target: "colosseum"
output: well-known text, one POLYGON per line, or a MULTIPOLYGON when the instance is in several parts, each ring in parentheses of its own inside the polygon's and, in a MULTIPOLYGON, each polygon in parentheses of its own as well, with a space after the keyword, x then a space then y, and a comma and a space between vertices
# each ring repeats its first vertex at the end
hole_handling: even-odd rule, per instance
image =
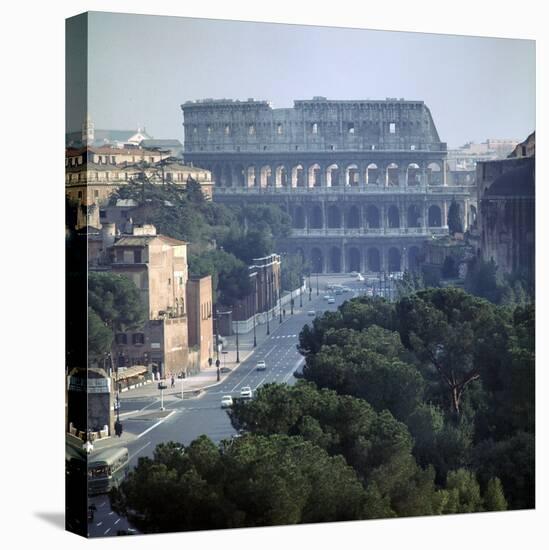
POLYGON ((447 169, 447 146, 440 139, 431 114, 424 102, 399 99, 337 101, 315 96, 312 100, 295 100, 293 108, 274 109, 268 101, 250 99, 246 101, 209 99, 187 102, 181 106, 184 118, 185 162, 211 170, 215 181, 214 200, 224 203, 272 203, 280 205, 292 217, 293 229, 291 236, 278 244, 280 252, 299 253, 311 264, 313 272, 322 273, 400 271, 417 268, 423 244, 430 237, 448 233, 447 221, 450 202, 457 201, 465 229, 471 220, 469 214, 474 208, 474 183, 465 185, 454 181, 447 169))

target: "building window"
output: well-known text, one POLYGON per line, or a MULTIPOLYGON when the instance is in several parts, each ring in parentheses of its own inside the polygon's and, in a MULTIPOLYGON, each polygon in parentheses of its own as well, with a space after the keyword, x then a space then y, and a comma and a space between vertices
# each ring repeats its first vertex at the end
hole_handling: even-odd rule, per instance
POLYGON ((278 136, 283 134, 283 127, 282 123, 277 123, 277 127, 276 128, 278 136))
POLYGON ((134 259, 134 263, 142 263, 142 251, 140 250, 134 250, 133 253, 134 259))
POLYGON ((390 123, 389 126, 389 133, 394 134, 396 133, 396 124, 394 123, 390 123))
POLYGON ((78 198, 81 199, 83 198, 83 195, 82 191, 78 191, 78 198))
POLYGON ((145 342, 145 338, 144 333, 133 333, 132 338, 132 343, 135 345, 143 345, 145 342))
POLYGON ((127 335, 124 333, 117 333, 115 337, 116 344, 119 345, 126 345, 127 343, 127 335))
POLYGON ((225 125, 224 132, 226 136, 230 135, 230 125, 226 124, 228 125, 225 125))
POLYGON ((100 209, 99 213, 100 215, 100 219, 105 219, 107 216, 107 214, 105 210, 104 209, 100 209))
POLYGON ((416 148, 415 145, 411 145, 410 148, 413 152, 416 148))
POLYGON ((251 135, 255 135, 255 126, 252 124, 251 123, 248 127, 248 134, 251 135))
POLYGON ((111 162, 113 165, 116 164, 116 158, 115 156, 111 156, 111 162))
POLYGON ((193 134, 197 134, 198 130, 197 126, 193 126, 193 134))
POLYGON ((212 131, 211 125, 210 127, 208 124, 207 128, 207 132, 209 136, 210 135, 212 131))
POLYGON ((316 123, 312 123, 311 128, 311 133, 314 134, 318 134, 318 123, 314 122, 316 123))
POLYGON ((354 134, 355 132, 355 128, 354 123, 348 123, 348 133, 350 134, 354 134))
POLYGON ((94 198, 98 198, 99 196, 99 192, 96 188, 96 190, 94 190, 94 198))

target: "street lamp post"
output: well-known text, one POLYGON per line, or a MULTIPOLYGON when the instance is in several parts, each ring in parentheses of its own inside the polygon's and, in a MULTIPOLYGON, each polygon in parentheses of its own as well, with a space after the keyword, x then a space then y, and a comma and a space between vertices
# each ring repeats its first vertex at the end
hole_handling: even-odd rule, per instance
POLYGON ((282 310, 281 295, 280 297, 281 291, 279 290, 277 291, 278 295, 279 313, 279 324, 283 323, 282 310))
POLYGON ((164 396, 163 391, 168 387, 162 382, 161 381, 158 385, 158 389, 160 390, 161 397, 161 401, 160 410, 162 411, 166 410, 164 409, 164 405, 163 396, 164 396))
POLYGON ((303 307, 302 296, 303 287, 304 281, 303 277, 300 278, 301 282, 300 293, 299 295, 300 299, 300 308, 302 308, 303 307))
POLYGON ((312 299, 311 294, 312 294, 311 277, 310 272, 308 273, 308 277, 309 285, 308 283, 309 301, 313 300, 312 299))
POLYGON ((267 272, 265 267, 265 277, 266 299, 266 304, 267 312, 266 310, 267 322, 267 335, 271 334, 270 333, 269 317, 270 307, 270 300, 269 287, 270 279, 268 282, 267 277, 267 272))
MULTIPOLYGON (((236 362, 237 364, 240 363, 239 348, 239 327, 237 324, 236 331, 236 362)), ((239 311, 240 307, 240 304, 238 304, 237 308, 239 311)), ((239 323, 239 321, 236 322, 239 323)))
POLYGON ((316 274, 316 295, 319 296, 319 284, 318 271, 316 274))

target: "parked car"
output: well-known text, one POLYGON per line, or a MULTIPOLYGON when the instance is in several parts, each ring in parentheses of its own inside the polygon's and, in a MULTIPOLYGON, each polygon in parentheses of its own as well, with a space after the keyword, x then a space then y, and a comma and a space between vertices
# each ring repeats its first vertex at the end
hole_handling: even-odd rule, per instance
POLYGON ((250 399, 253 397, 253 393, 251 387, 247 386, 246 386, 242 388, 240 393, 240 397, 244 399, 250 399))
POLYGON ((316 312, 313 310, 309 310, 307 313, 307 315, 312 317, 316 316, 316 312))
POLYGON ((228 367, 222 367, 218 370, 220 370, 220 373, 226 373, 231 372, 232 369, 228 367))
POLYGON ((352 291, 351 288, 345 286, 341 288, 343 293, 347 293, 352 291))
POLYGON ((359 281, 364 281, 364 277, 359 273, 358 272, 357 279, 359 281))
POLYGON ((330 304, 334 304, 335 302, 335 298, 331 297, 329 298, 327 303, 330 304))
POLYGON ((259 371, 265 371, 266 369, 266 364, 264 360, 261 360, 257 362, 256 366, 256 370, 259 371))
POLYGON ((352 271, 350 274, 351 277, 358 277, 359 273, 355 271, 352 271))
POLYGON ((327 301, 332 297, 329 295, 324 295, 323 298, 326 302, 327 301))
POLYGON ((221 407, 224 408, 228 408, 232 406, 233 404, 233 400, 231 395, 224 395, 221 399, 221 407))

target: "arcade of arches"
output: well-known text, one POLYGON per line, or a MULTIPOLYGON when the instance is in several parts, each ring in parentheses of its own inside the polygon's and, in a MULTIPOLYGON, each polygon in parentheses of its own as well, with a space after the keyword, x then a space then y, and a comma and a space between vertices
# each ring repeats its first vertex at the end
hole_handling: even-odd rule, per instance
POLYGON ((313 273, 346 273, 354 271, 363 273, 398 272, 406 270, 413 271, 418 270, 422 254, 420 243, 407 246, 386 244, 382 245, 331 245, 313 246, 306 250, 301 247, 294 248, 293 252, 300 255, 309 262, 313 273))
POLYGON ((293 163, 296 162, 244 164, 237 162, 200 163, 205 168, 212 171, 216 187, 266 188, 271 187, 308 188, 323 187, 364 186, 395 187, 411 187, 424 185, 431 186, 446 185, 446 160, 442 159, 436 161, 406 162, 398 164, 394 162, 331 162, 293 163))
POLYGON ((296 204, 290 207, 290 212, 293 230, 328 230, 332 229, 367 230, 395 229, 416 228, 444 228, 447 224, 448 201, 440 201, 436 204, 430 204, 418 201, 407 205, 397 204, 353 204, 349 206, 340 204, 331 204, 323 202, 302 204, 296 204))

